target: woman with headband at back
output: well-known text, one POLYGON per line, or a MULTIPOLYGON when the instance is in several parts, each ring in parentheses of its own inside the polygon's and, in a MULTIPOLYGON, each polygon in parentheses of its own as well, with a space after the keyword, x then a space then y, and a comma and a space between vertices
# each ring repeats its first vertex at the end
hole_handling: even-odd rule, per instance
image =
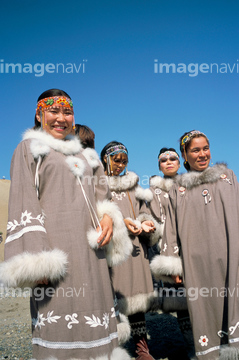
POLYGON ((180 150, 185 161, 184 166, 189 172, 178 176, 177 182, 170 191, 169 202, 160 258, 161 268, 158 272, 158 277, 171 279, 179 284, 183 282, 185 286, 190 317, 193 329, 194 342, 197 360, 212 360, 216 359, 230 360, 239 358, 239 307, 238 292, 239 274, 238 270, 239 256, 239 186, 235 174, 222 163, 209 167, 211 157, 209 141, 205 134, 194 129, 182 135, 180 139, 180 150))
MULTIPOLYGON (((180 159, 178 154, 174 148, 168 148, 164 147, 159 150, 158 161, 159 170, 163 173, 164 177, 158 176, 152 176, 150 179, 150 189, 152 193, 152 198, 148 203, 148 207, 152 215, 163 228, 166 220, 166 211, 168 204, 168 193, 176 181, 180 164, 180 159)), ((177 291, 177 286, 175 287, 167 283, 158 282, 159 290, 155 299, 155 309, 161 309, 165 312, 177 312, 177 320, 181 331, 184 337, 186 347, 189 355, 194 354, 194 349, 191 326, 187 306, 186 297, 182 295, 181 286, 177 291)), ((157 279, 158 265, 158 260, 160 261, 159 255, 161 248, 162 237, 161 236, 157 245, 157 249, 151 248, 150 250, 153 258, 150 264, 150 267, 155 279, 157 279)), ((180 355, 177 350, 177 356, 183 356, 184 360, 188 359, 188 355, 186 354, 186 350, 182 349, 180 355)))
POLYGON ((128 317, 131 327, 132 335, 136 346, 137 360, 152 359, 148 349, 145 318, 145 313, 149 310, 151 301, 153 297, 153 286, 151 274, 149 266, 148 251, 149 241, 156 242, 158 237, 158 230, 155 230, 153 219, 150 215, 145 214, 142 208, 143 201, 146 200, 149 193, 148 189, 144 190, 138 184, 139 178, 135 173, 126 171, 128 160, 128 150, 122 143, 114 141, 107 144, 103 149, 101 153, 101 160, 104 166, 105 174, 108 175, 108 181, 112 196, 113 201, 117 203, 123 215, 125 223, 134 247, 132 254, 124 264, 112 269, 113 286, 119 303, 119 311, 128 317), (145 231, 150 234, 146 240, 141 237, 145 231))
POLYGON ((58 89, 49 89, 39 96, 35 118, 35 128, 27 131, 14 153, 11 166, 11 187, 9 203, 9 215, 8 230, 5 246, 5 261, 0 266, 0 279, 9 287, 28 287, 31 291, 31 302, 33 358, 40 360, 47 359, 122 360, 129 359, 127 352, 118 346, 117 315, 108 266, 112 266, 126 259, 132 250, 131 241, 122 230, 124 226, 123 218, 117 206, 110 201, 110 195, 101 163, 95 150, 89 148, 83 149, 78 138, 71 135, 74 128, 74 114, 72 101, 68 94, 58 89), (116 243, 122 244, 122 236, 125 241, 124 248, 116 243), (112 239, 112 223, 115 234, 112 239))

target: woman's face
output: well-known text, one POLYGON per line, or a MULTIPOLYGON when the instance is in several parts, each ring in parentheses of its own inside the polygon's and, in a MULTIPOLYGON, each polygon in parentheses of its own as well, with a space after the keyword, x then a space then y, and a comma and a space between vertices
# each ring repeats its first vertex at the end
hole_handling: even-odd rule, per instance
MULTIPOLYGON (((202 136, 198 137, 196 137, 192 139, 190 145, 188 146, 186 156, 187 154, 187 160, 190 166, 190 170, 198 171, 202 171, 206 169, 209 165, 209 164, 211 157, 210 150, 208 142, 206 138, 202 136)), ((185 156, 183 153, 183 157, 185 158, 185 156)))
POLYGON ((111 174, 114 176, 119 176, 125 169, 128 163, 128 158, 127 154, 123 153, 120 153, 112 156, 110 156, 111 174))
POLYGON ((177 157, 172 155, 168 155, 166 156, 161 158, 160 161, 160 170, 163 172, 164 176, 172 177, 176 175, 180 166, 180 165, 179 161, 177 157))
MULTIPOLYGON (((65 139, 66 136, 72 133, 73 115, 73 110, 72 110, 67 107, 61 106, 59 107, 53 107, 44 111, 45 115, 44 114, 45 118, 44 124, 45 122, 44 130, 55 138, 58 139, 65 139)), ((36 115, 39 122, 41 122, 40 117, 40 115, 36 115)))

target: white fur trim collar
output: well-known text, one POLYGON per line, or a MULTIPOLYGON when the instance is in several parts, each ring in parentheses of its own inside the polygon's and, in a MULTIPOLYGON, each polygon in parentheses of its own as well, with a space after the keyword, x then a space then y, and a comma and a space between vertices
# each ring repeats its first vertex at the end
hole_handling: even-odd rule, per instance
POLYGON ((97 153, 94 149, 90 148, 85 148, 82 153, 86 159, 89 164, 93 169, 98 167, 101 163, 100 162, 99 157, 97 153))
POLYGON ((72 135, 67 136, 65 140, 56 139, 49 134, 44 131, 40 130, 28 129, 23 135, 23 140, 30 139, 34 140, 33 143, 34 144, 31 148, 32 153, 35 158, 39 157, 41 155, 46 155, 49 151, 49 147, 56 151, 63 153, 65 155, 74 155, 78 153, 82 150, 82 147, 79 140, 76 136, 70 136, 72 135))
POLYGON ((121 176, 109 176, 107 177, 110 190, 113 191, 122 191, 129 190, 135 187, 137 184, 139 180, 139 179, 138 175, 133 172, 129 172, 125 175, 121 176))
POLYGON ((219 180, 221 174, 224 174, 227 169, 227 168, 226 164, 222 163, 221 163, 208 168, 201 172, 191 171, 187 173, 180 175, 177 177, 177 181, 179 185, 184 187, 188 189, 190 189, 196 186, 207 183, 213 183, 219 180))
POLYGON ((173 185, 175 181, 174 179, 170 178, 164 178, 160 176, 154 176, 150 178, 150 186, 154 187, 159 188, 164 191, 166 192, 170 192, 169 191, 173 185))

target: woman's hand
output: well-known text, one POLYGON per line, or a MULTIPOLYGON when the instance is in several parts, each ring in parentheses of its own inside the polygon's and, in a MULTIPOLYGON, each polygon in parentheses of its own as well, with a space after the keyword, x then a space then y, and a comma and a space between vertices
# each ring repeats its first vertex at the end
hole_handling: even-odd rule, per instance
POLYGON ((36 282, 37 285, 48 285, 48 280, 45 278, 36 282))
POLYGON ((153 221, 149 220, 147 220, 143 222, 142 221, 141 226, 142 228, 145 233, 153 233, 156 229, 154 225, 153 221))
MULTIPOLYGON (((99 245, 99 248, 104 246, 108 244, 110 241, 112 237, 113 233, 113 222, 111 218, 106 214, 105 214, 100 222, 101 228, 102 228, 102 232, 97 241, 99 245)), ((100 229, 98 226, 96 230, 99 231, 100 229)))
POLYGON ((182 278, 178 275, 173 275, 171 276, 175 283, 178 284, 182 283, 182 278))
POLYGON ((132 220, 127 218, 128 219, 124 219, 125 224, 127 228, 133 235, 137 236, 141 234, 142 230, 141 228, 138 228, 132 220))

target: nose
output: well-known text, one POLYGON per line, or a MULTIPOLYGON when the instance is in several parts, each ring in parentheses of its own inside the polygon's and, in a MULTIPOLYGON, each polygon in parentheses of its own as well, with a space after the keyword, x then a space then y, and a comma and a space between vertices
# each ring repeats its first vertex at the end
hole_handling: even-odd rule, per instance
POLYGON ((199 153, 199 155, 203 157, 206 156, 206 153, 204 149, 201 149, 199 153))
POLYGON ((57 113, 57 118, 55 118, 59 121, 65 121, 65 117, 62 111, 59 111, 58 115, 57 113))

